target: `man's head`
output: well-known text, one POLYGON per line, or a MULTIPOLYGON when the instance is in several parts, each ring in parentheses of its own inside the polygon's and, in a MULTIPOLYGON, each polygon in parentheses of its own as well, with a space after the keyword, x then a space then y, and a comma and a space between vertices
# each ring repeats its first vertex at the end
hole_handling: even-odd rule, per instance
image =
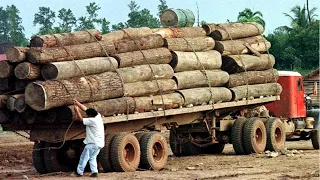
POLYGON ((91 108, 89 108, 85 111, 88 117, 94 117, 98 115, 98 113, 95 109, 91 108))

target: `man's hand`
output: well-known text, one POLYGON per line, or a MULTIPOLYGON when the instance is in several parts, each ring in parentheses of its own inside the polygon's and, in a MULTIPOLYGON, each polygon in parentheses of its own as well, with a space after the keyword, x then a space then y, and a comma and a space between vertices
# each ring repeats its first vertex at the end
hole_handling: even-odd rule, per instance
POLYGON ((76 115, 75 120, 78 121, 82 121, 83 119, 83 118, 79 110, 79 108, 76 104, 74 107, 75 115, 76 115))
POLYGON ((74 105, 78 106, 79 102, 78 100, 74 99, 73 100, 74 105))

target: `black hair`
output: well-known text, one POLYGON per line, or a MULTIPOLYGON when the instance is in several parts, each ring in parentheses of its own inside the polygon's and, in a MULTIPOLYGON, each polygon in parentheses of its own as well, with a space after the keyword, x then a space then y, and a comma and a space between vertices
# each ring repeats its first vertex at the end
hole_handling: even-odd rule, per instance
POLYGON ((94 117, 98 115, 98 113, 95 109, 91 108, 89 108, 85 111, 87 116, 90 117, 94 117))

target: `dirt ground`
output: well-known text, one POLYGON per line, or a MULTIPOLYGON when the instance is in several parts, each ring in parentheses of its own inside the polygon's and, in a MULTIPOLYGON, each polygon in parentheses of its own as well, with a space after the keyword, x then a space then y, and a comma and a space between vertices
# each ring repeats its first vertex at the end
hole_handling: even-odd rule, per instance
MULTIPOLYGON (((286 148, 291 149, 303 150, 293 156, 280 155, 274 158, 269 158, 262 154, 242 155, 235 155, 232 145, 227 145, 224 150, 223 154, 219 155, 204 155, 188 157, 178 157, 170 156, 165 169, 158 171, 140 171, 129 173, 100 173, 98 179, 107 179, 111 180, 130 179, 181 179, 185 180, 190 179, 208 180, 213 179, 255 179, 259 180, 264 179, 279 179, 283 180, 292 179, 319 179, 320 154, 320 150, 313 150, 310 141, 301 141, 297 142, 286 142, 286 148)), ((4 132, 0 134, 0 179, 78 179, 74 177, 70 177, 70 173, 57 173, 42 175, 38 174, 32 165, 32 149, 33 143, 13 133, 4 132)), ((85 173, 85 177, 79 179, 89 179, 89 173, 85 173)))

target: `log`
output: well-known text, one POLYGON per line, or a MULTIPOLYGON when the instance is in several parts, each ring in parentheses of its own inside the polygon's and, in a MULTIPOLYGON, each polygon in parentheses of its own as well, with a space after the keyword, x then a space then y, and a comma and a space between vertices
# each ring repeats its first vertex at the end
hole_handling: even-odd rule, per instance
POLYGON ((245 22, 243 23, 235 23, 219 24, 217 25, 215 30, 211 33, 211 37, 216 40, 223 41, 223 40, 238 39, 242 38, 255 36, 260 35, 262 35, 264 31, 264 27, 260 24, 253 22, 245 22))
POLYGON ((84 76, 86 75, 97 74, 109 71, 115 71, 118 66, 118 61, 111 57, 96 57, 94 58, 79 60, 72 61, 56 62, 50 63, 43 65, 41 69, 41 73, 42 77, 46 80, 53 80, 66 79, 74 77, 84 76))
POLYGON ((25 99, 27 104, 35 110, 39 111, 49 109, 54 107, 70 105, 73 104, 73 98, 78 99, 82 103, 107 99, 111 98, 115 98, 123 96, 123 86, 121 82, 120 78, 118 74, 114 72, 107 72, 100 74, 94 75, 90 75, 85 78, 83 77, 78 77, 66 80, 37 82, 30 83, 27 87, 25 91, 25 99))
POLYGON ((14 73, 13 74, 14 70, 14 67, 9 61, 5 60, 1 61, 0 62, 0 78, 7 78, 13 75, 14 73))
POLYGON ((178 51, 191 52, 204 51, 208 51, 213 49, 215 45, 215 41, 210 37, 197 37, 193 38, 169 38, 164 40, 164 46, 168 48, 171 51, 178 51))
POLYGON ((203 28, 199 27, 184 27, 180 28, 158 28, 155 30, 152 31, 156 34, 162 35, 160 36, 163 38, 191 38, 205 36, 206 34, 206 33, 203 28))
POLYGON ((15 78, 11 76, 12 77, 6 78, 0 78, 0 91, 12 91, 14 88, 14 80, 15 78))
POLYGON ((267 84, 247 85, 235 87, 230 89, 232 93, 232 101, 237 100, 239 100, 245 98, 254 98, 258 97, 263 96, 280 95, 282 88, 280 84, 276 83, 267 83, 267 84))
MULTIPOLYGON (((57 113, 56 108, 52 108, 54 109, 45 110, 45 111, 36 112, 36 115, 34 119, 34 123, 41 124, 47 124, 58 123, 56 124, 60 123, 57 119, 58 115, 58 111, 57 113)), ((32 115, 31 113, 30 115, 32 115)))
POLYGON ((129 28, 115 31, 102 35, 102 39, 105 40, 112 41, 116 41, 124 39, 134 39, 143 37, 152 35, 152 33, 153 33, 151 29, 147 27, 143 27, 139 28, 129 28))
POLYGON ((26 104, 24 95, 22 96, 17 97, 15 101, 14 102, 14 108, 17 112, 22 113, 24 110, 25 112, 26 106, 26 104))
POLYGON ((211 33, 215 31, 217 28, 218 24, 215 24, 211 23, 209 24, 203 24, 202 27, 206 33, 206 35, 209 35, 207 36, 211 35, 211 33))
POLYGON ((26 60, 26 53, 29 48, 23 47, 10 47, 6 52, 6 56, 8 60, 9 61, 14 63, 15 62, 21 62, 26 60))
POLYGON ((157 110, 172 109, 181 107, 184 103, 184 100, 180 93, 171 93, 171 94, 167 94, 154 96, 144 97, 138 97, 134 98, 134 99, 136 103, 136 107, 135 111, 138 112, 146 112, 154 110, 157 110))
POLYGON ((21 91, 25 89, 30 82, 33 82, 29 80, 23 80, 16 78, 14 81, 14 87, 15 91, 21 91))
POLYGON ((23 119, 25 123, 26 124, 32 124, 36 122, 37 112, 38 111, 33 110, 31 107, 27 106, 23 112, 21 112, 22 117, 23 115, 23 119))
POLYGON ((278 71, 275 69, 268 69, 270 70, 260 71, 249 71, 235 74, 231 74, 229 77, 228 85, 226 85, 230 88, 238 86, 240 86, 248 84, 248 85, 255 84, 262 84, 274 82, 277 82, 279 75, 278 71))
POLYGON ((19 113, 15 113, 13 116, 13 124, 16 126, 20 126, 24 125, 26 120, 25 119, 23 115, 24 114, 19 113))
POLYGON ((231 91, 227 88, 223 87, 217 87, 211 88, 211 92, 209 87, 205 87, 207 88, 197 88, 181 90, 176 91, 178 92, 183 96, 184 100, 184 106, 192 104, 193 105, 199 105, 216 103, 221 102, 227 102, 231 100, 232 99, 232 95, 231 91))
POLYGON ((150 49, 159 48, 164 46, 164 42, 163 38, 159 35, 154 34, 149 36, 133 39, 125 39, 117 41, 114 42, 115 48, 118 54, 121 53, 136 51, 150 49))
POLYGON ((11 122, 11 118, 9 112, 6 110, 0 110, 0 124, 7 124, 11 122))
POLYGON ((222 65, 221 69, 228 72, 230 74, 238 73, 243 72, 246 70, 249 71, 257 71, 270 69, 274 66, 275 62, 275 59, 273 55, 269 54, 263 54, 259 57, 251 55, 235 55, 223 56, 222 59, 222 65))
POLYGON ((217 40, 214 49, 218 51, 223 55, 221 56, 230 55, 235 55, 242 54, 246 54, 251 52, 249 48, 247 48, 247 44, 251 46, 251 48, 255 50, 255 52, 257 52, 262 53, 267 51, 271 47, 271 43, 261 36, 256 36, 252 37, 234 40, 218 41, 217 40))
POLYGON ((7 109, 10 111, 14 111, 16 110, 14 105, 16 100, 20 97, 24 96, 24 94, 18 94, 14 95, 10 95, 7 100, 7 109))
POLYGON ((130 83, 124 84, 124 92, 125 96, 136 97, 140 96, 155 95, 159 94, 162 92, 163 94, 167 92, 171 92, 177 89, 177 86, 175 81, 171 79, 160 79, 160 80, 136 82, 134 83, 130 83), (159 84, 159 88, 158 86, 159 84))
POLYGON ((212 50, 204 52, 188 52, 172 51, 172 55, 173 59, 170 63, 175 72, 187 71, 196 70, 207 70, 220 69, 222 64, 221 54, 219 52, 212 50))
POLYGON ((187 71, 175 73, 173 79, 176 81, 178 90, 179 89, 183 89, 201 87, 205 87, 209 86, 209 81, 211 86, 211 87, 220 86, 222 86, 227 83, 229 79, 229 75, 227 72, 219 70, 209 70, 205 71, 207 75, 207 78, 205 75, 202 71, 197 70, 195 71, 187 71))
POLYGON ((85 59, 89 58, 103 56, 101 57, 107 56, 106 53, 109 55, 115 54, 116 50, 114 44, 110 41, 101 41, 97 42, 89 43, 86 44, 74 45, 62 47, 50 48, 30 48, 27 52, 27 57, 28 61, 34 64, 41 64, 53 62, 68 61, 81 59, 85 59))
POLYGON ((154 49, 151 49, 139 51, 135 51, 131 52, 117 54, 113 56, 118 61, 119 67, 119 68, 135 66, 135 65, 152 64, 167 64, 171 62, 172 56, 170 52, 167 48, 158 48, 154 49))
POLYGON ((95 42, 102 39, 101 35, 99 31, 100 30, 92 29, 88 29, 90 30, 74 32, 57 34, 50 34, 39 36, 34 36, 30 41, 30 47, 43 47, 47 48, 54 47, 60 47, 74 45, 89 43, 95 42))
POLYGON ((156 79, 171 79, 173 76, 174 72, 172 68, 169 64, 162 64, 156 65, 153 64, 149 65, 142 65, 130 67, 122 68, 118 69, 117 72, 119 74, 123 81, 123 83, 131 83, 141 81, 150 81, 156 79))
POLYGON ((15 76, 19 79, 26 80, 34 80, 39 78, 40 76, 41 71, 40 70, 40 66, 38 65, 32 64, 28 62, 24 62, 19 64, 15 67, 14 72, 15 76))
POLYGON ((9 97, 9 95, 0 95, 0 109, 2 109, 6 108, 7 104, 7 100, 9 97))

